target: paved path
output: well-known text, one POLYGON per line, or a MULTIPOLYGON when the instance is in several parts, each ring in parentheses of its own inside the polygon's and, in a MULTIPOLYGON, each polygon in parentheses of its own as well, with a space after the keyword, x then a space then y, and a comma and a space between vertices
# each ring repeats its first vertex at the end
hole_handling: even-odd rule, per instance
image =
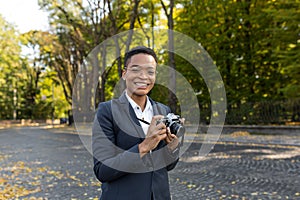
MULTIPOLYGON (((233 136, 227 135, 222 138, 207 157, 201 158, 197 157, 202 140, 196 140, 183 155, 176 168, 170 172, 171 192, 174 200, 197 199, 300 199, 300 149, 299 136, 288 137, 280 136, 253 136, 242 135, 233 136)), ((92 157, 82 144, 78 136, 72 130, 60 129, 42 129, 38 127, 21 127, 0 130, 0 199, 52 199, 56 200, 75 199, 96 199, 101 192, 99 183, 94 177, 92 170, 92 157)))

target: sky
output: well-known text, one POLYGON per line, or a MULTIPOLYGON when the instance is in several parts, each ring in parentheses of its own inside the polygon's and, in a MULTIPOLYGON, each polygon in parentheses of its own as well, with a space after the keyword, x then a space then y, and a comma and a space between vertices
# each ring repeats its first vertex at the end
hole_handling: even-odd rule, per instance
POLYGON ((38 4, 38 0, 0 0, 0 13, 5 19, 7 21, 12 24, 16 25, 16 29, 23 33, 27 32, 27 31, 36 29, 39 30, 47 30, 48 28, 48 24, 47 13, 40 10, 38 4))

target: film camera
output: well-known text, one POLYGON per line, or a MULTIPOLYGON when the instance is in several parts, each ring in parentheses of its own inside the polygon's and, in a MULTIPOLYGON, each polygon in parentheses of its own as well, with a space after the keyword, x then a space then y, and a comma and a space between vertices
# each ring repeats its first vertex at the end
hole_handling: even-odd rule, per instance
POLYGON ((167 128, 168 127, 169 127, 172 134, 176 135, 178 137, 182 137, 185 132, 185 127, 181 125, 180 120, 180 116, 173 113, 170 113, 161 119, 157 121, 157 124, 161 123, 161 122, 165 124, 167 128))

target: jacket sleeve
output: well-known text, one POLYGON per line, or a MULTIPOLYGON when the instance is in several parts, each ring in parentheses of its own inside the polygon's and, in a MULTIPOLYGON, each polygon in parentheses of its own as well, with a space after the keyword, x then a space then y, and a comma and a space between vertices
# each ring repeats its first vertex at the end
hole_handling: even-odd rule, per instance
POLYGON ((168 148, 167 150, 169 155, 168 158, 168 159, 172 159, 173 163, 172 161, 169 165, 167 165, 166 169, 169 171, 173 169, 174 169, 177 164, 179 160, 179 147, 176 148, 178 149, 174 152, 170 152, 168 148))
POLYGON ((99 104, 98 110, 94 122, 92 132, 92 145, 94 164, 94 172, 98 180, 102 182, 108 182, 113 181, 129 173, 134 173, 143 172, 145 169, 145 165, 143 161, 140 157, 138 147, 138 143, 126 151, 116 146, 116 126, 114 123, 111 110, 111 106, 110 102, 105 102, 99 104))

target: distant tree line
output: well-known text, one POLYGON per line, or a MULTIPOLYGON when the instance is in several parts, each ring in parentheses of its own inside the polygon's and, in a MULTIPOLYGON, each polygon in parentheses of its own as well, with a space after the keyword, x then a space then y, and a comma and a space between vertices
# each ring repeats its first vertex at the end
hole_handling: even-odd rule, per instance
MULTIPOLYGON (((94 47, 109 38, 119 33, 133 29, 141 29, 144 34, 144 45, 154 47, 155 42, 159 37, 154 36, 148 27, 163 27, 184 33, 200 43, 210 55, 221 73, 225 86, 227 98, 227 123, 264 123, 253 118, 264 107, 258 106, 259 102, 283 102, 300 97, 300 52, 299 48, 300 38, 300 2, 296 0, 215 0, 169 1, 159 0, 149 1, 133 0, 129 1, 119 0, 106 0, 102 1, 94 0, 39 0, 40 8, 49 13, 50 31, 41 31, 35 30, 20 34, 0 16, 0 96, 0 119, 13 119, 30 118, 34 119, 66 116, 71 111, 74 82, 79 71, 84 70, 82 64, 87 56, 94 47), (29 53, 22 56, 21 47, 26 47, 29 53), (242 116, 237 120, 233 120, 233 116, 242 116)), ((170 66, 183 75, 193 87, 201 109, 201 120, 205 123, 209 122, 211 102, 208 89, 204 81, 195 70, 192 65, 179 56, 170 52, 158 52, 161 64, 170 66)), ((99 78, 94 104, 114 97, 113 90, 120 78, 123 62, 121 55, 99 78)), ((175 110, 178 103, 166 88, 159 87, 150 94, 153 98, 168 104, 175 110)), ((133 36, 129 34, 124 40, 116 42, 116 49, 120 55, 134 45, 133 36)), ((279 123, 283 121, 298 121, 291 113, 290 118, 281 118, 272 122, 266 121, 265 123, 279 123)), ((168 35, 168 39, 173 40, 172 35, 168 35)))

